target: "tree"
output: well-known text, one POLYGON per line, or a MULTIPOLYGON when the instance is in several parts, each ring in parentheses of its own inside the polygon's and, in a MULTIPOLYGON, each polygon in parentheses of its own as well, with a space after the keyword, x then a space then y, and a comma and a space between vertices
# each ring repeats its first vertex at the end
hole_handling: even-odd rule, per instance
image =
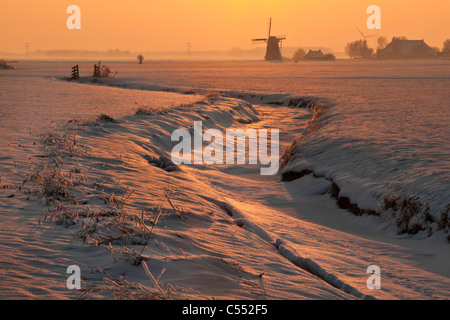
POLYGON ((403 40, 408 40, 406 36, 394 36, 392 39, 392 41, 403 40))
POLYGON ((442 52, 449 53, 450 53, 450 39, 448 39, 444 41, 443 45, 442 52))
POLYGON ((438 47, 432 46, 434 47, 430 47, 437 53, 441 52, 440 51, 440 48, 438 47))
POLYGON ((325 58, 323 59, 328 60, 336 60, 336 58, 334 54, 328 53, 329 54, 325 54, 325 58))
POLYGON ((137 58, 139 60, 139 64, 142 64, 144 59, 144 56, 140 55, 138 55, 137 58))
POLYGON ((382 50, 387 46, 388 42, 387 38, 383 36, 381 36, 377 38, 377 50, 382 50))
POLYGON ((306 55, 306 51, 304 49, 300 48, 296 50, 294 54, 292 59, 297 62, 297 61, 302 60, 303 60, 306 55))
POLYGON ((356 41, 354 42, 348 43, 345 48, 345 52, 351 59, 359 57, 358 56, 358 51, 356 41))
POLYGON ((369 47, 368 48, 367 41, 365 40, 357 40, 346 45, 345 50, 346 54, 349 55, 350 58, 354 59, 359 58, 368 59, 372 58, 374 49, 369 47))

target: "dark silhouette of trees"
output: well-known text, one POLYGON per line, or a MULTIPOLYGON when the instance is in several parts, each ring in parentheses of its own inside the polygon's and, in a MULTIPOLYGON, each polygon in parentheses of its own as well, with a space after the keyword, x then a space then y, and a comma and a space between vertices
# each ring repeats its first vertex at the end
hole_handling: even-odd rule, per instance
POLYGON ((386 37, 382 36, 381 36, 377 38, 377 50, 382 50, 388 45, 388 41, 386 37))
POLYGON ((442 52, 449 53, 450 53, 450 39, 448 39, 444 41, 443 45, 442 52))
POLYGON ((392 41, 403 40, 408 40, 406 36, 394 36, 392 39, 392 41))
POLYGON ((294 54, 292 59, 295 61, 303 60, 307 53, 306 52, 303 48, 300 48, 296 50, 294 54))
POLYGON ((353 59, 369 59, 373 57, 373 53, 374 49, 369 47, 366 40, 358 40, 347 44, 345 48, 345 51, 348 56, 353 59))
POLYGON ((336 58, 334 54, 328 53, 329 54, 325 54, 325 58, 323 59, 328 60, 336 60, 336 58))
POLYGON ((142 64, 144 59, 144 56, 142 55, 138 55, 137 58, 139 62, 139 64, 142 64))
POLYGON ((437 53, 439 53, 440 52, 440 48, 435 46, 432 46, 434 47, 430 47, 437 53))

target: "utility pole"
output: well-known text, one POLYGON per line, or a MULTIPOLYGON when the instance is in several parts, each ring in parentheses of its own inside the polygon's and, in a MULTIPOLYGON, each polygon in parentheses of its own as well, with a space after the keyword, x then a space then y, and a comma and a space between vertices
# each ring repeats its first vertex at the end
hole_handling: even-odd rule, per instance
POLYGON ((27 42, 25 43, 26 49, 26 50, 27 55, 29 53, 29 49, 31 45, 32 44, 27 42))
POLYGON ((188 49, 188 55, 190 58, 191 52, 191 43, 189 42, 187 43, 188 49))

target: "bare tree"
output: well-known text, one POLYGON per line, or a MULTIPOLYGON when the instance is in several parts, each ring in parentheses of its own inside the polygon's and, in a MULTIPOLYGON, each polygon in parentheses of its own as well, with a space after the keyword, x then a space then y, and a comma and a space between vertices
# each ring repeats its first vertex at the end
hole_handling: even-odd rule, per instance
POLYGON ((304 49, 300 48, 296 50, 294 54, 292 59, 297 62, 297 61, 302 60, 303 60, 306 55, 306 51, 304 49))
POLYGON ((437 53, 439 53, 440 52, 440 48, 435 46, 432 46, 434 47, 430 47, 437 53))
POLYGON ((139 64, 142 64, 144 59, 144 56, 142 55, 138 55, 137 58, 139 62, 139 64))
POLYGON ((450 53, 450 39, 448 39, 444 41, 443 45, 442 52, 449 53, 450 53))
POLYGON ((377 38, 377 50, 382 50, 387 46, 388 42, 387 38, 383 36, 381 36, 377 38))
POLYGON ((369 47, 368 48, 367 41, 365 40, 357 40, 346 45, 345 50, 346 54, 350 56, 349 57, 353 59, 358 58, 369 59, 373 57, 373 53, 374 49, 369 47))
POLYGON ((394 36, 392 39, 392 41, 404 40, 408 40, 406 36, 394 36))

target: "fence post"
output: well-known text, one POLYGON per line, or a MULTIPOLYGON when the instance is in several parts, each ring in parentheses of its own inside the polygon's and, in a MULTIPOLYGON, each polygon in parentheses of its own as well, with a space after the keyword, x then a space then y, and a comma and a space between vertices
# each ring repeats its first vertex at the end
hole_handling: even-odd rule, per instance
POLYGON ((100 67, 98 65, 94 65, 94 77, 100 77, 100 67))

